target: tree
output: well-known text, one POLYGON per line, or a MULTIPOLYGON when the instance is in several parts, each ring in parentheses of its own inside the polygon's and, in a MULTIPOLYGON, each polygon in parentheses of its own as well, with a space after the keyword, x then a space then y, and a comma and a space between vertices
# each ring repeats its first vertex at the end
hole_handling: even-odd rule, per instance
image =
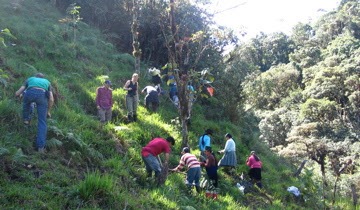
POLYGON ((170 0, 168 18, 169 16, 169 24, 162 23, 162 31, 166 42, 165 42, 168 52, 169 61, 167 65, 168 69, 173 73, 177 87, 179 102, 179 113, 182 131, 182 146, 188 146, 188 126, 189 114, 191 109, 189 101, 189 95, 188 86, 189 82, 195 78, 200 76, 199 82, 203 85, 207 83, 204 77, 211 76, 208 71, 203 71, 199 74, 196 72, 204 69, 198 69, 199 62, 206 50, 212 47, 212 44, 209 40, 209 36, 207 33, 207 23, 200 17, 201 11, 196 7, 183 1, 170 0))
POLYGON ((133 0, 132 13, 133 17, 131 29, 132 34, 133 38, 132 47, 133 45, 133 55, 135 58, 135 71, 136 73, 140 73, 140 61, 142 52, 140 48, 139 35, 139 31, 138 33, 139 28, 139 24, 138 17, 139 9, 138 2, 137 0, 133 0))

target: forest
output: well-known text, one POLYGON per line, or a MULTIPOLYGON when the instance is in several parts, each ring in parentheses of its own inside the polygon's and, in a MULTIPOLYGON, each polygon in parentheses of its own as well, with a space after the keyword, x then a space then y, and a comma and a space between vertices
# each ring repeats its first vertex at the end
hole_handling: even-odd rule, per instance
POLYGON ((231 29, 215 24, 212 14, 203 9, 208 0, 43 0, 0 0, 0 11, 3 16, 0 20, 0 115, 0 170, 1 182, 0 206, 5 209, 204 209, 357 209, 360 190, 359 172, 360 136, 360 0, 342 0, 335 11, 328 12, 315 22, 295 24, 290 35, 280 32, 269 34, 261 33, 246 42, 231 29), (182 174, 169 174, 164 186, 155 188, 146 181, 145 172, 139 151, 148 141, 157 136, 173 135, 177 141, 170 160, 171 165, 176 167, 182 147, 189 146, 197 153, 198 138, 208 127, 215 131, 212 137, 215 151, 224 147, 223 135, 230 132, 235 138, 239 166, 234 177, 220 172, 220 191, 218 200, 209 200, 202 196, 190 197, 185 194, 182 174), (32 147, 36 126, 24 131, 21 121, 21 101, 13 95, 26 78, 40 71, 48 75, 54 88, 55 104, 52 118, 48 120, 47 154, 37 154, 32 147), (160 70, 163 89, 167 91, 170 83, 176 82, 179 96, 179 109, 166 96, 162 96, 158 113, 151 113, 141 106, 139 112, 139 122, 128 124, 126 120, 125 91, 121 88, 134 72, 139 73, 141 88, 151 83, 151 67, 160 70), (264 189, 256 188, 245 194, 235 187, 248 169, 244 163, 251 150, 256 150, 264 163, 263 174, 264 189), (106 79, 112 79, 114 101, 114 121, 102 127, 96 118, 95 89, 106 79), (296 197, 285 190, 291 186, 297 186, 301 192, 301 198, 296 197), (196 101, 190 105, 188 84, 195 87, 196 101))

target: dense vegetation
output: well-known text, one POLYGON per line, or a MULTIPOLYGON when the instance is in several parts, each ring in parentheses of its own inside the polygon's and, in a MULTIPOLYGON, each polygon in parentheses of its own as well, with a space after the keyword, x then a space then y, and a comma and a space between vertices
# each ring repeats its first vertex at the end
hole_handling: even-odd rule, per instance
MULTIPOLYGON (((342 1, 337 11, 326 14, 318 23, 296 25, 291 36, 282 33, 262 34, 246 43, 239 43, 230 30, 212 27, 211 15, 186 1, 178 1, 176 15, 178 19, 179 35, 191 50, 189 65, 192 71, 197 72, 207 68, 215 77, 213 85, 217 89, 214 97, 199 96, 193 108, 189 129, 189 143, 196 154, 197 139, 207 127, 216 131, 212 141, 215 151, 224 146, 223 135, 227 132, 232 133, 237 143, 237 153, 240 164, 236 170, 236 174, 246 173, 247 168, 243 163, 250 150, 256 150, 264 162, 263 175, 264 190, 255 189, 243 195, 235 186, 240 176, 230 176, 220 171, 220 195, 217 201, 206 199, 203 195, 187 196, 182 174, 170 174, 164 186, 156 187, 146 180, 144 167, 140 155, 140 150, 152 137, 173 135, 178 141, 173 150, 170 165, 176 166, 179 158, 181 131, 177 110, 164 95, 161 99, 160 112, 151 114, 143 107, 139 108, 139 122, 126 125, 124 100, 125 92, 121 87, 134 71, 135 58, 128 53, 132 52, 133 1, 122 0, 84 1, 74 1, 22 0, 10 1, 0 0, 0 28, 4 29, 0 36, 6 46, 0 46, 0 143, 0 175, 1 179, 0 206, 5 209, 89 209, 225 209, 310 209, 331 207, 341 209, 350 209, 354 207, 352 196, 359 193, 360 186, 356 160, 350 165, 343 164, 350 159, 357 160, 359 153, 360 99, 359 62, 360 6, 358 1, 342 1), (13 95, 25 79, 39 71, 45 73, 54 86, 56 102, 52 117, 49 121, 47 152, 43 155, 34 151, 33 144, 35 138, 36 122, 28 130, 22 126, 20 101, 13 95), (113 122, 102 127, 96 118, 95 90, 107 77, 113 81, 115 105, 113 122), (224 60, 221 56, 224 46, 230 43, 239 44, 224 60), (290 186, 297 186, 303 195, 300 200, 285 190, 290 186), (293 175, 302 160, 310 160, 300 174, 293 175), (203 35, 201 41, 187 42, 187 37, 192 37, 200 31, 203 35), (200 54, 205 57, 196 61, 200 54)), ((142 87, 151 82, 146 70, 150 66, 162 67, 169 62, 171 51, 167 45, 171 30, 166 29, 168 5, 163 1, 139 1, 139 42, 142 63, 140 83, 142 87)))

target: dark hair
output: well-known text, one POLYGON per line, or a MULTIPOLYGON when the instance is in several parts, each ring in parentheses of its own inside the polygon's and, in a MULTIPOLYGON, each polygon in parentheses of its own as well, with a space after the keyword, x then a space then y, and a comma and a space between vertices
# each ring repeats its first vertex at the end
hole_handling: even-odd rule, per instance
POLYGON ((205 146, 205 150, 210 152, 211 154, 212 152, 212 148, 209 146, 205 146))
POLYGON ((190 148, 188 147, 184 147, 182 151, 182 152, 186 153, 190 153, 190 148))
POLYGON ((232 135, 228 133, 227 134, 226 132, 225 137, 232 138, 232 135))
POLYGON ((173 145, 175 145, 175 139, 174 138, 170 136, 171 137, 168 137, 165 139, 173 145))
POLYGON ((251 154, 257 162, 261 160, 260 159, 256 154, 255 151, 251 151, 251 154))
POLYGON ((45 77, 44 74, 40 73, 36 73, 35 76, 35 77, 40 78, 44 78, 45 77))
POLYGON ((210 129, 206 129, 205 132, 205 134, 210 135, 214 134, 212 133, 214 132, 210 129))

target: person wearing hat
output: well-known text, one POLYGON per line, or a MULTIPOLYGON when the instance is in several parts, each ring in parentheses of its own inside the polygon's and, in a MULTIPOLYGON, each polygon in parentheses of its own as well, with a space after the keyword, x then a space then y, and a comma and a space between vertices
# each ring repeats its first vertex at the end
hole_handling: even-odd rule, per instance
POLYGON ((111 82, 110 80, 106 80, 103 86, 97 88, 96 93, 96 103, 98 111, 98 115, 100 119, 100 122, 103 123, 110 121, 111 121, 112 114, 112 110, 113 102, 112 95, 111 82))
POLYGON ((38 124, 36 142, 36 147, 39 152, 44 152, 46 142, 47 128, 47 116, 51 116, 50 114, 50 110, 53 105, 54 101, 54 97, 52 91, 51 83, 46 79, 42 73, 37 73, 36 75, 27 79, 20 88, 16 91, 15 96, 20 96, 23 94, 23 120, 24 125, 29 125, 31 118, 31 105, 35 102, 37 110, 38 116, 38 124))
POLYGON ((225 136, 226 142, 225 147, 224 149, 219 151, 219 153, 223 153, 224 154, 222 158, 220 160, 218 164, 219 167, 225 167, 225 172, 229 174, 230 174, 230 170, 228 169, 232 169, 235 168, 237 164, 236 153, 236 146, 231 134, 227 133, 225 136))
POLYGON ((210 129, 206 129, 204 134, 199 138, 199 144, 200 156, 201 160, 205 160, 206 155, 205 154, 205 147, 208 146, 210 147, 211 145, 211 140, 210 135, 214 134, 212 133, 214 132, 210 129))
POLYGON ((169 157, 171 152, 171 148, 175 143, 175 141, 173 137, 168 137, 165 139, 159 137, 152 139, 144 148, 143 146, 141 153, 143 161, 144 161, 148 177, 151 177, 154 170, 155 174, 155 178, 157 179, 159 185, 161 180, 160 174, 161 176, 162 169, 160 161, 158 157, 159 154, 164 153, 165 153, 165 161, 163 167, 164 168, 166 169, 168 165, 169 157))
POLYGON ((251 151, 250 155, 247 160, 246 163, 246 165, 250 167, 249 173, 248 173, 250 178, 254 184, 255 183, 259 188, 262 188, 261 178, 262 180, 261 173, 262 163, 260 159, 256 154, 255 151, 251 151))
POLYGON ((190 153, 190 148, 188 147, 184 147, 181 153, 182 155, 178 166, 170 170, 176 172, 181 170, 186 166, 188 170, 187 169, 186 185, 188 186, 188 190, 191 191, 191 189, 194 182, 196 189, 196 190, 199 194, 200 192, 200 188, 201 168, 200 163, 197 159, 195 155, 191 154, 190 153))
POLYGON ((206 170, 207 174, 208 177, 212 184, 215 188, 218 186, 218 179, 217 168, 218 170, 217 162, 215 156, 212 151, 212 148, 208 146, 206 146, 205 149, 206 161, 201 163, 201 166, 204 166, 206 170))

